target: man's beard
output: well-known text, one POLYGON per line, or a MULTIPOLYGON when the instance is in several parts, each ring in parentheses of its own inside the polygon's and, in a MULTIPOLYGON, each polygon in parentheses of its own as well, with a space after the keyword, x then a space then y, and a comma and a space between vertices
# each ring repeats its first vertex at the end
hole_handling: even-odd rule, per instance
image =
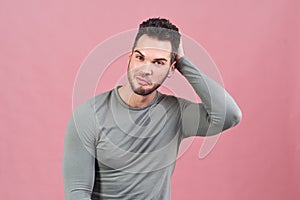
POLYGON ((154 86, 153 87, 148 89, 144 89, 142 86, 138 87, 136 87, 131 83, 130 82, 131 87, 134 92, 135 93, 142 96, 146 96, 150 94, 154 91, 159 88, 161 84, 154 84, 154 86))
MULTIPOLYGON (((132 77, 131 73, 128 69, 127 75, 129 83, 134 93, 135 93, 139 95, 145 96, 150 94, 161 86, 161 84, 153 83, 153 87, 146 89, 142 87, 144 86, 140 86, 136 87, 133 80, 131 80, 135 77, 132 77)), ((144 77, 144 75, 142 75, 140 76, 144 77)))
MULTIPOLYGON (((146 96, 150 94, 154 91, 158 89, 167 77, 167 73, 166 76, 159 82, 161 83, 152 83, 153 85, 153 87, 146 89, 141 86, 135 87, 134 80, 133 80, 135 76, 134 75, 129 69, 129 65, 128 64, 127 74, 128 80, 132 90, 133 90, 134 93, 142 96, 146 96)), ((147 75, 139 73, 138 75, 146 79, 147 79, 147 75)))

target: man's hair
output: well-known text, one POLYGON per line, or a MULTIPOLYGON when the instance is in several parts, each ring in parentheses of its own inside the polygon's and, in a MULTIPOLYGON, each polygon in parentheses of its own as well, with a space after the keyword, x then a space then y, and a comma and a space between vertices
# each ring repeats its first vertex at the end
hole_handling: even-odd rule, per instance
POLYGON ((166 40, 171 42, 172 49, 171 56, 171 63, 173 63, 177 54, 181 36, 179 32, 179 29, 168 20, 166 19, 161 18, 157 17, 159 18, 151 18, 147 20, 142 22, 139 26, 139 29, 137 34, 135 38, 134 44, 132 50, 133 51, 136 46, 137 43, 141 36, 145 34, 150 37, 152 37, 159 40, 166 40))

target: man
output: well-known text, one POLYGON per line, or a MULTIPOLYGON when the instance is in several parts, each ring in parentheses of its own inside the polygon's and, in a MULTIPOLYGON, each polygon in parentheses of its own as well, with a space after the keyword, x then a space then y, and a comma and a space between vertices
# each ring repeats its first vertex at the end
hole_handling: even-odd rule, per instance
POLYGON ((63 162, 63 173, 66 199, 70 200, 89 199, 115 199, 130 200, 137 199, 144 200, 151 199, 166 200, 171 199, 170 192, 170 179, 173 172, 180 142, 185 138, 192 136, 209 136, 219 133, 236 125, 241 119, 241 111, 231 96, 217 83, 204 74, 188 60, 184 54, 179 32, 177 27, 165 19, 157 18, 151 18, 141 24, 128 60, 128 82, 109 91, 91 98, 76 108, 68 124, 65 139, 65 146, 63 162), (201 99, 203 103, 194 103, 184 99, 160 93, 156 90, 164 82, 166 78, 171 77, 176 69, 187 79, 201 99))

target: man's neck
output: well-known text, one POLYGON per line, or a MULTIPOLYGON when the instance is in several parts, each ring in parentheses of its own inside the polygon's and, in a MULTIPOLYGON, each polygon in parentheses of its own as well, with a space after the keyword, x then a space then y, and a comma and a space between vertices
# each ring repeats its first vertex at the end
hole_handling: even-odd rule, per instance
POLYGON ((155 96, 157 91, 156 90, 149 94, 145 96, 139 95, 133 92, 130 85, 128 83, 123 86, 119 88, 118 87, 118 91, 119 95, 124 102, 130 107, 135 108, 140 108, 148 106, 151 103, 155 96))

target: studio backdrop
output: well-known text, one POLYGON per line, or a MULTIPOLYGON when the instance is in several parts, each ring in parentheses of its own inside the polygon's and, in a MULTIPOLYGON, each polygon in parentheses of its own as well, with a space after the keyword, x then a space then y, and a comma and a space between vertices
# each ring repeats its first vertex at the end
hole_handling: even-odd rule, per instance
MULTIPOLYGON (((74 104, 73 97, 77 79, 82 65, 96 47, 127 31, 136 29, 141 22, 151 17, 160 17, 167 18, 179 27, 182 34, 195 43, 186 47, 186 52, 192 55, 195 63, 204 61, 192 48, 194 44, 203 48, 216 68, 215 77, 235 99, 243 113, 242 121, 237 126, 222 133, 206 155, 201 157, 201 149, 206 138, 193 138, 178 159, 172 179, 171 189, 173 200, 189 199, 194 200, 267 200, 300 200, 300 127, 300 76, 300 0, 255 0, 237 1, 233 0, 167 1, 106 1, 60 0, 44 1, 33 0, 25 1, 16 1, 0 0, 0 59, 1 63, 0 74, 0 124, 0 189, 1 199, 11 200, 20 199, 38 199, 43 200, 64 199, 62 172, 62 159, 66 126, 72 113, 74 104)), ((94 95, 110 89, 123 80, 127 67, 127 61, 124 53, 109 62, 95 86, 94 95)), ((122 40, 132 44, 134 38, 126 37, 122 40)), ((210 66, 197 66, 205 71, 210 66)), ((170 88, 163 88, 167 92, 173 93, 170 88)), ((181 92, 177 90, 175 95, 180 96, 181 92)), ((107 48, 112 54, 115 49, 107 48)), ((87 93, 83 97, 91 95, 87 93)))

